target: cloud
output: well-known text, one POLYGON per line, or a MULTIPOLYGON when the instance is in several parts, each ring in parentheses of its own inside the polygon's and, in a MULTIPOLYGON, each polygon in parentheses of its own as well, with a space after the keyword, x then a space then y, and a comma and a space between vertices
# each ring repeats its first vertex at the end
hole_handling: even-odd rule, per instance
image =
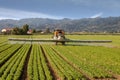
POLYGON ((4 8, 0 8, 0 19, 17 19, 17 20, 25 18, 46 18, 59 19, 63 18, 64 17, 54 16, 50 15, 36 12, 32 12, 19 10, 9 9, 4 8))
POLYGON ((102 12, 97 14, 96 14, 90 17, 91 18, 95 18, 100 17, 104 14, 102 12))

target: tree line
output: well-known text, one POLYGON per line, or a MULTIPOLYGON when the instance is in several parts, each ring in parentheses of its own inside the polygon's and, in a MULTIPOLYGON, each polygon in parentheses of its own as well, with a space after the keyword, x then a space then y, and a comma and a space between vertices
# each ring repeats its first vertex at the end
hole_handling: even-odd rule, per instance
POLYGON ((27 24, 26 24, 21 27, 14 27, 11 29, 5 29, 7 30, 1 33, 5 35, 7 34, 8 36, 9 34, 16 35, 26 35, 36 33, 41 34, 39 33, 43 34, 50 34, 51 32, 49 28, 47 26, 47 29, 46 27, 44 31, 40 30, 36 31, 36 29, 29 29, 29 25, 27 24), (44 33, 42 33, 42 32, 43 32, 44 33))
POLYGON ((30 25, 26 24, 21 27, 23 28, 16 27, 15 26, 11 32, 12 34, 17 35, 26 35, 29 29, 29 26, 30 25))
POLYGON ((29 30, 29 26, 30 25, 26 24, 21 27, 17 27, 9 28, 5 28, 3 32, 1 33, 5 35, 7 34, 20 35, 27 35, 29 30))

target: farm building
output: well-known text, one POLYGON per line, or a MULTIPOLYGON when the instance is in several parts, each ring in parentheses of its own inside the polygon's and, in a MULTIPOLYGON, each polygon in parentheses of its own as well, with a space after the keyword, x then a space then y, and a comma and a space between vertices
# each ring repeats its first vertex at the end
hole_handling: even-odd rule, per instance
POLYGON ((3 33, 10 34, 13 29, 11 28, 5 28, 0 31, 3 33))

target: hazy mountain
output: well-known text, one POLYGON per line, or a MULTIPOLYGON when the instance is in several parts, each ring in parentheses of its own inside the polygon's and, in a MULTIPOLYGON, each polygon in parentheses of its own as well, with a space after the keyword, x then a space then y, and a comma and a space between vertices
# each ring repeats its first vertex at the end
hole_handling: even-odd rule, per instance
POLYGON ((75 20, 66 18, 59 20, 54 19, 42 18, 32 18, 17 20, 5 19, 7 20, 0 20, 0 29, 4 28, 19 27, 24 26, 22 25, 27 24, 31 27, 29 28, 40 29, 45 29, 47 27, 51 29, 52 31, 55 28, 60 28, 66 30, 64 31, 75 32, 83 31, 92 32, 120 32, 120 17, 109 17, 105 18, 91 18, 77 19, 73 19, 75 20))

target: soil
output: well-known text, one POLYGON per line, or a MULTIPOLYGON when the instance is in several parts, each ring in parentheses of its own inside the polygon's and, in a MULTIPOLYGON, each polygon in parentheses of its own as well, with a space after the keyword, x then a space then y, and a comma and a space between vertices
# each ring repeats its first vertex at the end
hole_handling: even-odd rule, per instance
POLYGON ((32 44, 27 54, 26 60, 25 60, 24 64, 23 71, 20 77, 20 80, 28 80, 27 72, 27 68, 29 60, 32 47, 32 44))
POLYGON ((40 46, 43 54, 45 58, 46 62, 52 76, 53 76, 53 80, 60 80, 58 76, 52 67, 50 63, 45 54, 45 52, 43 48, 41 47, 43 46, 40 46))

